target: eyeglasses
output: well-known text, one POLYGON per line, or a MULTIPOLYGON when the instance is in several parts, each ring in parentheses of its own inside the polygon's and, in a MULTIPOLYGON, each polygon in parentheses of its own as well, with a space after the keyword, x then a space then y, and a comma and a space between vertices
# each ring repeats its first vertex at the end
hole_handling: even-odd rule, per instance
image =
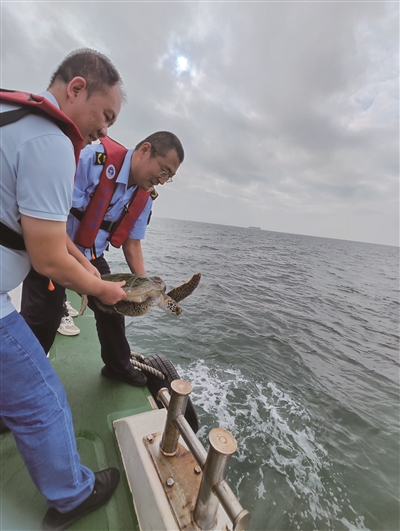
POLYGON ((169 173, 163 169, 163 168, 158 158, 157 154, 154 149, 154 153, 158 162, 160 169, 159 177, 167 183, 169 183, 173 182, 173 177, 169 175, 169 173))

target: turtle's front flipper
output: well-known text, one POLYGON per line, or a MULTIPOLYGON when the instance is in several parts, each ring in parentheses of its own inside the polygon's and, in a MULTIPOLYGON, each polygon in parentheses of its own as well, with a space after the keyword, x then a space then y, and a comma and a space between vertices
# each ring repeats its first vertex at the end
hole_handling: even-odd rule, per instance
POLYGON ((158 306, 166 312, 176 316, 178 316, 182 314, 182 309, 178 303, 173 299, 167 295, 166 296, 165 294, 160 296, 158 302, 157 301, 158 306))
POLYGON ((196 273, 198 274, 193 275, 190 280, 183 284, 172 289, 167 295, 173 299, 174 301, 179 302, 187 297, 196 289, 199 284, 201 277, 201 273, 196 273))

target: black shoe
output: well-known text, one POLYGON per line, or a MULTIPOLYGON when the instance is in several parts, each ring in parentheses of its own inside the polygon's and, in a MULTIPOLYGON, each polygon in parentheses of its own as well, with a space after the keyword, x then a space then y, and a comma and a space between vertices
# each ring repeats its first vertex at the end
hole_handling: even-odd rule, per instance
POLYGON ((101 371, 102 376, 108 378, 117 379, 123 381, 128 384, 134 386, 142 386, 146 385, 147 381, 146 375, 142 372, 138 370, 134 369, 131 371, 127 371, 123 373, 117 373, 111 369, 107 366, 104 366, 101 371))
POLYGON ((0 416, 0 433, 4 433, 12 431, 8 427, 4 422, 0 416))
POLYGON ((42 522, 42 529, 47 530, 60 531, 68 529, 75 522, 106 504, 112 496, 118 485, 120 477, 119 469, 114 468, 111 468, 95 473, 95 481, 94 488, 91 495, 87 499, 74 509, 66 513, 60 513, 56 508, 49 508, 42 522))

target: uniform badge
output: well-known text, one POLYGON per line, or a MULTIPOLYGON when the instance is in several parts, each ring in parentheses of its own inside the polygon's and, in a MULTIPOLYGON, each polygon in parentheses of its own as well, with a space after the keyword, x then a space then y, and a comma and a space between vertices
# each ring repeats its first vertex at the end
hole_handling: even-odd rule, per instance
POLYGON ((154 201, 158 196, 159 194, 158 193, 155 189, 154 187, 153 187, 150 194, 150 196, 154 201))
POLYGON ((110 164, 106 169, 106 177, 111 180, 112 179, 114 178, 116 171, 114 165, 110 164))
POLYGON ((104 165, 106 161, 107 156, 105 153, 101 152, 96 152, 95 163, 95 165, 104 165))

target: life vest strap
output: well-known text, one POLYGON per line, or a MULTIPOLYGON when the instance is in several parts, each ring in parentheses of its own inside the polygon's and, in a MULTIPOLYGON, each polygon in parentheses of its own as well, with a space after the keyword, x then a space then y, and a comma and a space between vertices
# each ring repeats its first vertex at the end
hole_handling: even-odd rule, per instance
MULTIPOLYGON (((108 232, 111 232, 116 224, 117 224, 119 220, 113 221, 109 221, 103 220, 101 224, 100 225, 99 229, 101 229, 108 232)), ((83 219, 85 212, 81 211, 74 207, 70 208, 70 212, 74 217, 80 221, 83 219)))
POLYGON ((33 109, 29 108, 22 108, 14 110, 10 111, 7 111, 0 113, 0 127, 2 127, 18 121, 27 115, 33 112, 33 109))
POLYGON ((25 244, 22 236, 4 224, 4 223, 0 222, 0 245, 15 250, 26 250, 25 244))

